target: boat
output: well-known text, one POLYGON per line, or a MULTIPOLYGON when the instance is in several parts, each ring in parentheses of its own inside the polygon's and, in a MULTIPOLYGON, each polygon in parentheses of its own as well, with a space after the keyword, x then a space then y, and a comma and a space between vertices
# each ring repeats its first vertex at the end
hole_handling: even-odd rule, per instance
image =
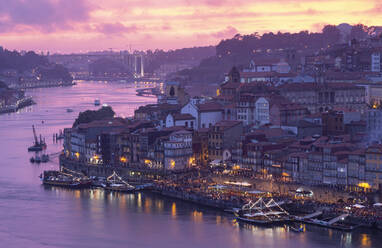
POLYGON ((37 154, 34 159, 34 160, 36 163, 40 163, 43 161, 41 159, 37 154))
POLYGON ((234 215, 237 220, 252 224, 265 225, 269 226, 272 225, 284 224, 290 221, 289 213, 282 209, 279 204, 272 199, 267 203, 265 203, 261 196, 256 202, 250 202, 242 206, 242 208, 238 210, 234 210, 234 215))
POLYGON ((128 193, 133 192, 135 191, 135 187, 131 185, 126 182, 114 171, 113 170, 113 174, 107 178, 106 182, 103 186, 104 189, 108 191, 117 192, 128 193))
POLYGON ((38 140, 35 129, 34 125, 32 125, 33 132, 34 138, 34 144, 32 146, 28 147, 28 151, 30 152, 34 152, 43 151, 41 150, 46 149, 47 145, 46 146, 45 140, 42 139, 41 134, 40 136, 40 140, 38 140))
POLYGON ((106 178, 102 177, 100 177, 92 176, 91 178, 90 176, 91 183, 92 181, 92 186, 97 187, 103 187, 106 183, 106 178))
POLYGON ((73 109, 69 108, 65 111, 68 113, 74 112, 73 111, 73 109))
POLYGON ((43 154, 41 157, 41 162, 45 163, 49 161, 49 155, 47 154, 43 154))
POLYGON ((304 232, 304 227, 301 225, 288 225, 290 226, 285 225, 284 228, 289 231, 300 233, 300 232, 304 232))
POLYGON ((343 231, 351 231, 359 227, 361 225, 356 225, 350 224, 345 222, 345 220, 349 215, 348 213, 344 213, 334 218, 318 219, 320 218, 309 218, 301 220, 301 222, 308 224, 319 226, 327 228, 335 229, 343 231))
POLYGON ((30 162, 33 163, 45 163, 49 161, 49 155, 45 154, 41 155, 41 157, 36 154, 35 156, 30 158, 30 162))
POLYGON ((56 186, 70 188, 76 189, 83 188, 87 188, 91 186, 91 182, 88 178, 84 177, 77 177, 71 174, 66 173, 61 171, 44 171, 43 175, 41 175, 43 185, 52 186, 56 186))
POLYGON ((99 106, 101 104, 99 99, 95 99, 94 102, 94 104, 95 106, 99 106))

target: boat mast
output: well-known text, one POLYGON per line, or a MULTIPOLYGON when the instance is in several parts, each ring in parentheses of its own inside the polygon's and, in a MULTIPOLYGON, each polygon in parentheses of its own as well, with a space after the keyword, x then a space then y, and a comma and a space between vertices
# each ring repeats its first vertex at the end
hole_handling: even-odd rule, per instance
POLYGON ((34 125, 32 125, 33 133, 35 141, 35 145, 38 145, 38 140, 35 129, 34 125))

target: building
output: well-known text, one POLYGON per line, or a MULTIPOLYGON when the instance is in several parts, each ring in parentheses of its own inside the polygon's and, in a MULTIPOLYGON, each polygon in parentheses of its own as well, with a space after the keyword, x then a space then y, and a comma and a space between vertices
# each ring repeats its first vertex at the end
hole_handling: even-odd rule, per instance
POLYGON ((223 119, 223 114, 224 110, 222 105, 216 102, 209 102, 201 104, 195 105, 191 102, 190 102, 186 104, 186 105, 182 107, 181 111, 180 111, 182 115, 190 115, 194 117, 195 119, 195 125, 194 129, 204 128, 208 128, 212 126, 223 119))
POLYGON ((164 122, 168 114, 174 114, 179 113, 180 109, 181 109, 181 105, 177 104, 172 104, 164 103, 162 104, 150 104, 143 106, 139 107, 138 109, 134 111, 134 119, 136 120, 157 122, 159 126, 160 122, 164 122))
POLYGON ((236 107, 236 113, 237 115, 236 120, 242 121, 244 125, 261 125, 268 124, 270 119, 269 101, 266 98, 249 93, 246 94, 241 94, 239 102, 237 102, 236 107))
POLYGON ((293 83, 289 84, 285 84, 279 87, 280 94, 289 100, 294 103, 298 103, 307 107, 311 114, 315 114, 314 113, 327 111, 336 108, 345 108, 357 112, 364 113, 366 109, 365 94, 365 88, 349 83, 293 83))
POLYGON ((158 103, 163 104, 165 103, 170 104, 178 104, 183 105, 187 103, 189 101, 190 97, 185 91, 183 87, 181 86, 179 82, 166 82, 165 84, 164 95, 160 95, 158 98, 158 103))
POLYGON ((237 144, 237 142, 240 138, 243 133, 243 125, 241 121, 220 121, 209 128, 208 137, 208 152, 210 160, 218 160, 223 161, 224 157, 226 161, 231 158, 232 151, 237 144))
POLYGON ((307 107, 297 103, 292 102, 289 100, 279 96, 272 96, 270 99, 270 111, 269 120, 273 125, 284 126, 296 125, 299 121, 309 114, 307 107))
POLYGON ((192 131, 182 130, 180 131, 176 131, 170 134, 168 140, 164 142, 164 168, 168 170, 178 170, 185 169, 191 166, 193 162, 192 139, 192 131))
POLYGON ((169 114, 166 118, 165 126, 167 127, 180 126, 193 129, 196 129, 196 123, 197 125, 195 118, 190 114, 169 114))
POLYGON ((367 110, 366 117, 366 127, 367 135, 368 133, 370 139, 374 141, 378 141, 382 140, 382 109, 378 108, 372 108, 367 110))
POLYGON ((381 190, 382 188, 382 145, 378 144, 377 145, 373 145, 368 147, 365 151, 366 162, 365 163, 365 186, 366 188, 370 188, 374 190, 381 190))
POLYGON ((102 134, 106 134, 128 129, 128 123, 124 119, 120 118, 112 118, 114 119, 102 120, 98 120, 88 123, 83 123, 74 128, 68 129, 65 130, 64 135, 65 135, 64 144, 65 153, 67 157, 80 161, 96 164, 103 163, 102 157, 100 153, 101 142, 100 137, 102 134))
POLYGON ((344 113, 341 111, 329 111, 322 113, 323 136, 337 135, 339 135, 344 134, 345 130, 344 121, 344 113))

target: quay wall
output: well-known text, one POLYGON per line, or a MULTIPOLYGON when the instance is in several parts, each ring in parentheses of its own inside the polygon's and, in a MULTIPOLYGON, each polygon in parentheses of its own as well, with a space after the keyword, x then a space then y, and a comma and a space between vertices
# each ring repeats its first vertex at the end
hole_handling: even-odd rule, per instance
POLYGON ((83 173, 88 176, 107 177, 111 175, 114 171, 121 177, 130 182, 135 183, 144 183, 151 182, 155 179, 159 179, 166 175, 165 171, 161 170, 148 170, 143 168, 133 167, 129 167, 115 166, 111 167, 109 166, 86 164, 81 162, 69 160, 62 155, 61 154, 59 159, 60 163, 60 169, 64 168, 74 171, 83 173))
POLYGON ((278 182, 274 181, 268 179, 248 178, 239 177, 235 178, 228 176, 215 176, 211 178, 217 183, 220 184, 224 184, 224 182, 229 181, 237 180, 238 181, 245 181, 253 185, 255 189, 266 192, 276 192, 285 195, 289 194, 290 195, 294 193, 297 189, 301 187, 308 188, 313 191, 313 195, 312 200, 323 202, 332 203, 337 203, 341 199, 346 202, 348 199, 353 197, 347 192, 333 188, 327 187, 311 186, 307 186, 295 183, 278 182))

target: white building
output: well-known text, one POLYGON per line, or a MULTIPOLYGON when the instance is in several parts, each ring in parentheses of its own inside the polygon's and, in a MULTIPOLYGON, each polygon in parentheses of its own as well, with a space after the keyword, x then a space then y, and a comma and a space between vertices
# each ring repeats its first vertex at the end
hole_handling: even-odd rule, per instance
POLYGON ((168 114, 166 118, 166 122, 165 127, 182 126, 188 128, 196 129, 197 127, 196 119, 190 114, 168 114))
POLYGON ((86 154, 85 133, 79 132, 72 132, 71 135, 70 140, 71 152, 70 156, 79 159, 84 159, 86 155, 86 154))
POLYGON ((269 102, 263 97, 259 97, 255 103, 255 121, 261 125, 268 124, 270 120, 269 109, 269 102))
POLYGON ((192 148, 192 132, 184 130, 174 132, 169 136, 169 140, 164 142, 164 165, 165 169, 170 170, 177 170, 184 169, 190 166, 192 162, 192 157, 193 153, 192 148))
POLYGON ((374 72, 380 72, 381 70, 381 56, 379 52, 375 52, 371 54, 371 71, 374 72))
POLYGON ((268 100, 263 97, 257 97, 251 94, 245 94, 240 97, 240 101, 238 103, 236 107, 237 119, 238 121, 242 121, 244 125, 263 125, 269 123, 270 116, 269 115, 269 104, 268 100))
POLYGON ((212 126, 223 119, 223 110, 222 106, 218 103, 212 102, 202 104, 198 104, 196 105, 191 102, 190 102, 184 106, 181 110, 181 114, 189 114, 195 118, 195 123, 197 124, 194 129, 204 128, 208 128, 212 126))
POLYGON ((291 69, 290 65, 282 59, 274 58, 266 58, 262 59, 258 59, 257 61, 251 60, 249 67, 250 68, 244 69, 244 72, 272 72, 285 73, 289 73, 291 69))

